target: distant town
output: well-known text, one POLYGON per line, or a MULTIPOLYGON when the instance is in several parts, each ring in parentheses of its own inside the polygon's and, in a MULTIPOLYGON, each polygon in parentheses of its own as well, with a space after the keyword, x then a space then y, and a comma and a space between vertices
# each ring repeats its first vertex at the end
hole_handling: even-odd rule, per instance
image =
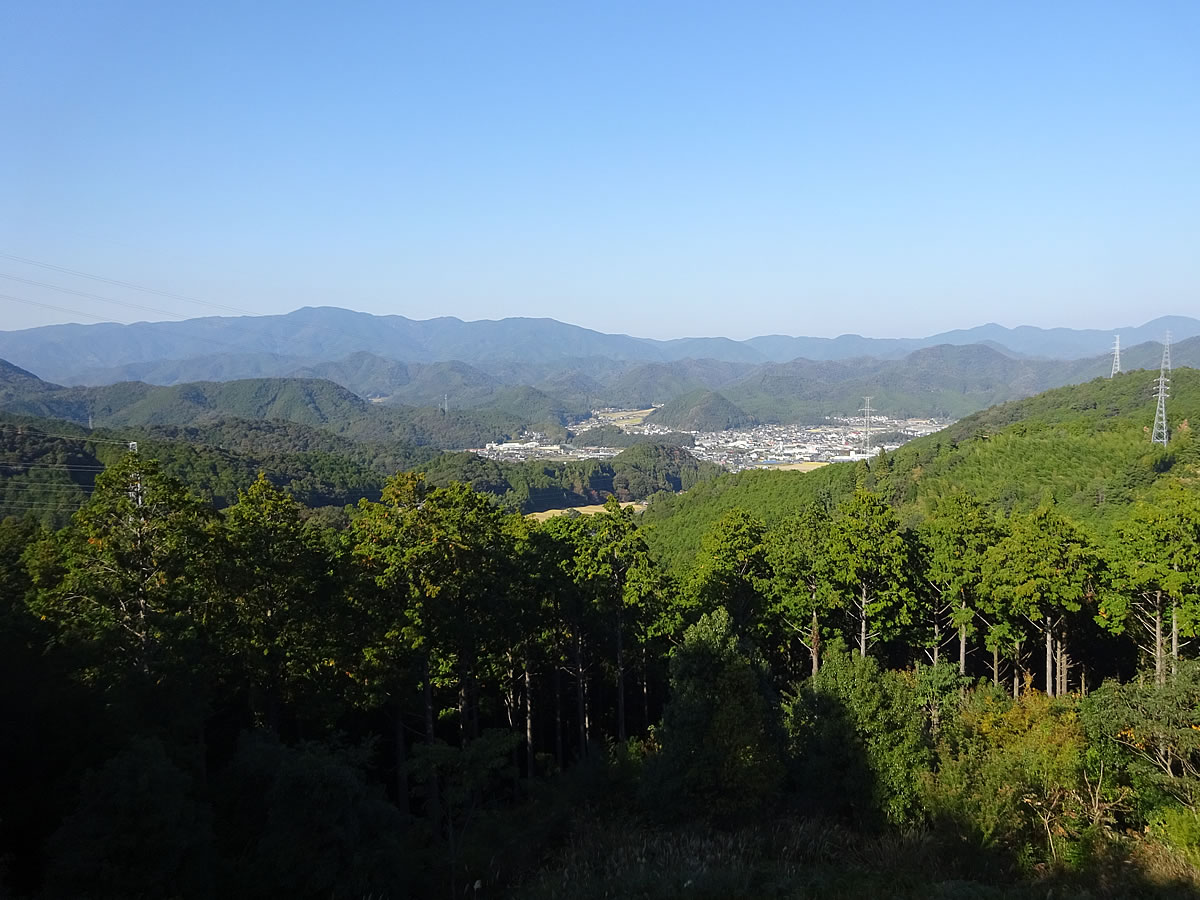
MULTIPOLYGON (((858 461, 897 448, 908 441, 943 429, 954 421, 925 418, 900 419, 873 412, 868 426, 867 416, 830 417, 825 421, 813 424, 761 425, 752 428, 710 432, 683 432, 693 435, 694 445, 688 450, 699 459, 715 463, 731 471, 759 468, 772 468, 805 470, 829 463, 858 461)), ((531 432, 514 441, 489 444, 471 451, 490 459, 508 461, 608 458, 616 455, 624 448, 583 446, 575 443, 549 442, 543 434, 531 432)), ((680 433, 681 429, 670 429, 642 422, 650 410, 601 409, 593 412, 591 418, 571 427, 577 436, 595 428, 616 426, 626 434, 654 436, 680 433)))

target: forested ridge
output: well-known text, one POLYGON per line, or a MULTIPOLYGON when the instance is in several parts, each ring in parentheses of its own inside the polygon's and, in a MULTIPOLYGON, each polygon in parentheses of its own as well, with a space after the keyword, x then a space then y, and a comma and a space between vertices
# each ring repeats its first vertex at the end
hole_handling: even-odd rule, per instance
MULTIPOLYGON (((26 897, 421 897, 1196 896, 1200 852, 1200 672, 1193 643, 1200 618, 1200 499, 1191 433, 1183 424, 1200 395, 1196 372, 1175 372, 1170 446, 1150 447, 1144 373, 1066 389, 964 420, 952 429, 865 464, 706 479, 638 515, 611 498, 604 513, 534 522, 468 485, 511 478, 482 460, 422 459, 337 519, 316 515, 266 476, 240 485, 223 510, 170 474, 160 446, 55 437, 9 423, 0 432, 60 457, 77 446, 108 465, 27 471, 82 473, 89 499, 56 531, 25 515, 0 522, 0 743, 0 855, 4 890, 26 897), (438 472, 437 464, 467 466, 460 481, 438 472)), ((669 482, 680 448, 630 448, 646 483, 669 482)), ((339 437, 312 433, 306 453, 336 453, 339 437)), ((265 427, 239 450, 287 439, 265 427)))
POLYGON ((342 508, 364 499, 378 500, 388 474, 420 467, 434 484, 468 483, 508 510, 526 513, 603 503, 610 495, 622 501, 644 500, 659 491, 682 491, 719 474, 716 465, 698 461, 682 448, 640 441, 608 460, 497 462, 466 452, 444 452, 399 441, 357 441, 323 429, 294 422, 212 417, 196 425, 84 430, 70 422, 0 414, 0 514, 22 515, 29 512, 46 525, 59 526, 88 498, 98 474, 134 441, 170 475, 188 485, 193 493, 220 509, 227 506, 262 473, 275 486, 332 522, 344 519, 342 508))

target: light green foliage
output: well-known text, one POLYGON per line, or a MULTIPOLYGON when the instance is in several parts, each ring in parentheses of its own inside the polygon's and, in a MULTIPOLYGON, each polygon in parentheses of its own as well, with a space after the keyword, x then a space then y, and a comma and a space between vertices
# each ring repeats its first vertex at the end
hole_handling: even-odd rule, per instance
POLYGON ((816 503, 806 503, 800 512, 774 526, 766 535, 766 554, 770 580, 767 589, 770 628, 765 640, 773 659, 779 658, 779 669, 794 677, 799 675, 797 645, 805 649, 811 661, 810 671, 814 674, 818 670, 823 633, 830 615, 838 606, 838 597, 831 584, 832 575, 827 547, 831 519, 824 506, 816 503))
POLYGON ((727 824, 761 814, 773 805, 784 774, 770 705, 764 691, 764 680, 739 638, 728 613, 720 608, 704 616, 685 632, 683 642, 671 655, 671 694, 660 733, 661 751, 647 762, 643 796, 650 810, 664 818, 703 819, 727 824))
MULTIPOLYGON (((1064 634, 1072 614, 1101 605, 1108 590, 1108 574, 1104 559, 1086 533, 1048 505, 1028 514, 1012 518, 1010 533, 986 552, 983 568, 983 588, 988 598, 987 611, 995 623, 996 632, 988 640, 1004 646, 1019 634, 1025 619, 1044 636, 1064 634)), ((1046 679, 1052 685, 1051 674, 1048 670, 1046 679)))
POLYGON ((1142 639, 1139 643, 1154 662, 1157 680, 1161 683, 1166 675, 1166 639, 1163 633, 1174 625, 1185 635, 1194 635, 1200 608, 1200 504, 1193 490, 1176 485, 1151 503, 1139 504, 1128 521, 1118 525, 1117 539, 1110 544, 1109 553, 1114 562, 1115 590, 1106 595, 1098 611, 1097 620, 1102 627, 1121 634, 1132 626, 1142 639))
POLYGON ((850 631, 858 645, 860 655, 866 655, 872 641, 891 639, 913 622, 915 570, 912 548, 893 511, 877 493, 858 489, 851 499, 839 508, 832 524, 827 547, 830 581, 841 592, 843 608, 847 609, 853 626, 850 631))
POLYGON ((1087 697, 1082 708, 1090 732, 1119 746, 1127 758, 1131 774, 1141 783, 1143 796, 1150 800, 1149 787, 1166 802, 1172 800, 1196 809, 1200 803, 1200 666, 1195 660, 1180 660, 1177 672, 1159 686, 1147 679, 1121 684, 1111 680, 1087 697))
POLYGON ((504 636, 503 611, 498 603, 507 582, 513 556, 509 531, 503 527, 505 516, 483 496, 460 484, 429 490, 421 476, 403 473, 388 481, 381 504, 363 503, 353 525, 354 555, 365 575, 373 580, 379 595, 363 597, 371 639, 364 644, 364 677, 391 692, 416 659, 422 667, 422 679, 456 683, 476 674, 504 636))
POLYGON ((728 612, 733 629, 743 638, 758 642, 765 627, 765 608, 764 593, 768 590, 771 573, 768 557, 763 523, 741 510, 735 509, 726 514, 703 539, 689 588, 702 611, 707 613, 722 608, 728 612))
POLYGON ((922 777, 923 798, 936 825, 949 833, 969 838, 982 850, 1019 852, 1031 846, 1041 858, 1059 860, 1067 842, 1077 839, 1090 822, 1087 813, 1089 787, 1103 789, 1103 784, 1092 785, 1085 780, 1086 738, 1077 714, 1069 704, 1031 692, 1015 702, 984 690, 972 693, 955 725, 938 747, 938 770, 922 777))
POLYGON ((945 623, 968 638, 976 631, 976 619, 980 606, 984 564, 987 551, 1000 541, 1004 531, 1001 523, 988 513, 975 498, 964 494, 953 494, 944 499, 922 526, 920 534, 925 565, 924 576, 934 595, 932 613, 935 623, 945 623))
POLYGON ((326 599, 334 594, 333 571, 337 563, 317 528, 302 521, 301 506, 261 476, 225 513, 225 535, 229 557, 227 571, 221 580, 216 625, 225 659, 235 662, 249 685, 250 702, 256 725, 275 727, 282 703, 310 697, 335 667, 336 645, 340 611, 326 599))
POLYGON ((170 669, 178 673, 196 660, 185 658, 180 649, 202 643, 206 629, 207 607, 215 591, 219 557, 213 551, 211 535, 215 522, 213 513, 189 494, 179 483, 162 475, 155 462, 130 453, 98 479, 96 491, 89 503, 74 516, 71 526, 34 557, 33 571, 36 594, 30 604, 36 613, 58 624, 64 635, 87 646, 95 655, 95 664, 112 680, 133 672, 160 678, 170 669))

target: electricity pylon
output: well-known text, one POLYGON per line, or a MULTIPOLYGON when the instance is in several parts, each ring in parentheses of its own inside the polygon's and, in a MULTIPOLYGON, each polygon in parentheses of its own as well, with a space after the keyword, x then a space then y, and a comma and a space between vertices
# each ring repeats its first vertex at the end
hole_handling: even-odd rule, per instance
POLYGON ((1156 380, 1155 394, 1157 399, 1157 407, 1152 432, 1151 442, 1167 447, 1169 436, 1166 413, 1166 401, 1169 394, 1169 373, 1171 368, 1170 355, 1170 332, 1167 332, 1164 342, 1162 360, 1160 366, 1160 374, 1156 380))
POLYGON ((1121 369, 1120 356, 1120 338, 1118 333, 1115 337, 1112 366, 1110 377, 1111 378, 1120 373, 1121 369))
POLYGON ((870 406, 871 396, 864 397, 865 407, 858 411, 865 413, 865 455, 869 457, 871 448, 870 444, 871 428, 871 415, 872 411, 870 406))

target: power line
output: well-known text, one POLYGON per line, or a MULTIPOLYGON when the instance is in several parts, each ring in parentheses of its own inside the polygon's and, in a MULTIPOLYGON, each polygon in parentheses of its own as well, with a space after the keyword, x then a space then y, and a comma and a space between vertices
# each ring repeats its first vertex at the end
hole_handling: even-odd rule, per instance
POLYGON ((237 307, 216 303, 198 298, 120 280, 108 278, 66 267, 5 253, 0 253, 0 258, 11 260, 96 281, 173 299, 180 300, 240 314, 253 316, 258 314, 252 311, 237 307))
MULTIPOLYGON (((130 441, 96 438, 89 435, 68 435, 47 433, 40 431, 18 431, 12 436, 19 437, 40 437, 60 439, 127 446, 130 441)), ((17 428, 22 427, 0 423, 0 429, 17 428)), ((0 436, 8 436, 9 432, 0 430, 0 436)))
POLYGON ((82 485, 74 483, 26 481, 12 481, 13 476, 4 476, 0 481, 0 492, 9 488, 37 488, 45 490, 69 490, 73 491, 84 490, 90 491, 95 488, 90 485, 82 485))
POLYGON ((101 472, 108 467, 102 466, 59 464, 32 464, 10 463, 0 463, 0 468, 31 469, 47 469, 77 471, 90 471, 101 472))
POLYGON ((58 306, 11 295, 0 293, 0 299, 4 299, 17 302, 20 302, 53 310, 81 316, 92 319, 98 322, 116 324, 112 322, 111 318, 96 315, 73 309, 58 306))
POLYGON ((13 275, 6 273, 0 273, 0 278, 6 279, 53 290, 86 298, 114 304, 143 311, 156 313, 182 319, 189 318, 184 314, 170 311, 154 307, 150 307, 100 295, 13 275))
MULTIPOLYGON (((117 324, 109 317, 100 316, 75 309, 63 307, 9 294, 0 293, 0 299, 13 301, 88 318, 100 323, 117 324)), ((246 348, 237 346, 229 343, 197 335, 189 335, 187 340, 199 341, 243 353, 253 352, 246 348)), ((109 300, 111 302, 146 310, 151 308, 138 306, 131 304, 126 304, 121 301, 109 300)), ((176 317, 177 313, 165 313, 176 317)), ((72 290, 71 293, 81 293, 72 290)), ((104 300, 108 298, 97 298, 104 300)))
MULTIPOLYGON (((11 501, 0 501, 0 509, 7 507, 32 511, 33 510, 60 511, 65 507, 47 505, 44 503, 26 503, 11 501)), ((63 504, 65 506, 70 504, 63 504)))

